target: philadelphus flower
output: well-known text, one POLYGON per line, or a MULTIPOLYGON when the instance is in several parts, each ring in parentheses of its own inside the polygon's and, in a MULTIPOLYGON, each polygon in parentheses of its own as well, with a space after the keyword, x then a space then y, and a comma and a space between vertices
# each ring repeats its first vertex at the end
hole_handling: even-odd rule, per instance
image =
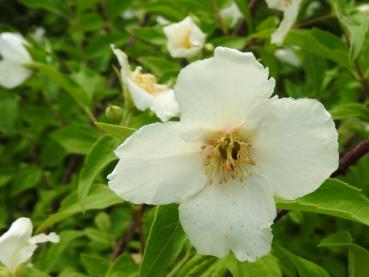
POLYGON ((281 49, 277 49, 274 54, 276 58, 282 62, 289 64, 295 67, 300 67, 301 65, 301 61, 294 51, 288 48, 279 48, 281 49))
POLYGON ((220 15, 224 21, 225 21, 229 20, 230 24, 231 27, 235 26, 236 23, 243 17, 236 3, 232 2, 232 4, 225 8, 220 11, 220 15))
POLYGON ((135 105, 141 111, 148 109, 152 110, 162 121, 166 121, 172 117, 177 116, 179 113, 178 105, 173 92, 167 85, 158 84, 154 75, 146 73, 142 73, 142 67, 136 67, 135 71, 131 71, 126 54, 122 51, 112 46, 112 49, 118 60, 121 67, 121 76, 129 91, 135 105))
POLYGON ((369 4, 365 4, 361 5, 356 8, 357 10, 358 11, 364 14, 369 15, 369 4))
POLYGON ((199 253, 223 257, 232 250, 239 261, 254 261, 270 251, 272 238, 271 225, 276 215, 274 195, 286 199, 294 199, 314 191, 337 168, 338 162, 337 132, 332 118, 321 103, 312 99, 270 98, 276 85, 273 78, 268 79, 268 70, 257 61, 252 53, 242 53, 233 49, 219 47, 215 49, 214 57, 192 63, 180 72, 174 91, 181 110, 180 122, 156 123, 142 127, 114 151, 119 161, 112 173, 108 176, 110 188, 124 199, 136 203, 158 204, 179 203, 179 218, 184 230, 199 253))
POLYGON ((22 264, 26 262, 30 259, 37 247, 37 244, 48 242, 57 243, 59 242, 59 237, 55 233, 45 234, 40 234, 32 237, 32 233, 33 227, 30 219, 22 217, 13 222, 9 230, 0 237, 0 262, 12 272, 14 273, 18 267, 22 264))
POLYGON ((0 57, 1 55, 0 64, 0 85, 6 88, 10 89, 15 87, 19 85, 32 75, 32 71, 25 67, 25 65, 31 63, 32 59, 25 46, 27 43, 21 35, 17 34, 9 33, 5 32, 0 34, 0 57))
POLYGON ((283 42, 289 31, 293 25, 298 15, 301 0, 266 0, 268 7, 274 9, 278 10, 283 12, 284 17, 277 30, 272 34, 272 38, 271 40, 273 44, 281 45, 283 42))
POLYGON ((206 36, 200 29, 192 20, 191 17, 187 17, 180 22, 171 24, 163 28, 163 30, 167 38, 167 47, 169 52, 172 57, 179 58, 179 57, 190 58, 200 53, 204 45, 206 36))

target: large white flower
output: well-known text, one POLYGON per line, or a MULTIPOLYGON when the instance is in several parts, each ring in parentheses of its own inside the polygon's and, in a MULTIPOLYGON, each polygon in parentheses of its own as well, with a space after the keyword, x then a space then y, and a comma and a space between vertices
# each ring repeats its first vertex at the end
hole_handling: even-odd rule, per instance
POLYGON ((108 176, 110 188, 124 199, 136 203, 158 204, 179 203, 179 216, 184 229, 199 253, 225 257, 231 249, 239 260, 253 261, 270 252, 272 236, 270 227, 276 214, 273 195, 288 199, 294 199, 314 191, 337 168, 338 162, 337 132, 332 118, 321 103, 312 99, 271 98, 275 84, 274 78, 268 79, 268 70, 257 61, 252 53, 242 53, 233 49, 219 47, 215 49, 214 57, 192 63, 183 69, 179 75, 175 89, 175 94, 181 110, 180 122, 157 123, 142 127, 114 151, 119 161, 112 173, 108 176))
POLYGON ((55 243, 59 242, 59 237, 55 233, 45 234, 40 234, 32 237, 32 233, 33 227, 30 219, 22 217, 13 222, 9 230, 0 237, 0 263, 7 267, 11 272, 15 272, 18 266, 26 262, 30 259, 37 247, 37 244, 48 242, 52 242, 55 243))
POLYGON ((121 76, 129 91, 135 105, 141 111, 148 109, 152 110, 162 121, 166 121, 172 117, 179 115, 179 109, 172 89, 171 89, 166 85, 158 84, 154 75, 146 73, 142 73, 142 67, 137 67, 132 73, 126 54, 122 51, 112 46, 112 49, 118 60, 121 67, 121 76))
POLYGON ((31 70, 25 67, 25 65, 31 63, 32 59, 25 46, 27 43, 21 35, 17 34, 9 33, 5 32, 0 34, 0 57, 1 55, 0 64, 0 85, 6 88, 11 89, 19 85, 25 81, 32 74, 31 70))
POLYGON ((266 0, 268 7, 274 9, 278 10, 283 12, 283 19, 278 28, 272 35, 271 41, 275 44, 280 45, 282 44, 289 31, 293 25, 298 15, 301 0, 266 0))
POLYGON ((191 17, 187 17, 180 22, 171 24, 163 28, 163 30, 167 38, 167 47, 170 54, 173 57, 180 58, 178 57, 190 58, 195 56, 200 53, 204 45, 206 36, 201 30, 193 21, 191 17))

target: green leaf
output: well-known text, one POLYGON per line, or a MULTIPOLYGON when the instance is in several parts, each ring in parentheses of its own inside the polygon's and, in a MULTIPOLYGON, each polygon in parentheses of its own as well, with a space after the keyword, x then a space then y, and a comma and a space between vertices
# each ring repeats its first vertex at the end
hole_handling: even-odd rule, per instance
POLYGON ((346 103, 344 104, 338 105, 333 107, 330 111, 331 115, 332 115, 333 119, 338 120, 355 118, 360 119, 364 121, 369 122, 369 110, 365 105, 358 103, 346 103))
POLYGON ((232 255, 229 256, 227 260, 227 266, 230 271, 234 277, 252 276, 275 277, 282 277, 282 273, 277 260, 272 254, 267 255, 269 256, 265 256, 259 259, 255 262, 240 262, 232 255))
POLYGON ((51 134, 51 137, 62 146, 63 146, 66 151, 70 153, 83 154, 87 154, 98 138, 98 131, 94 127, 82 124, 73 124, 58 130, 51 134))
POLYGON ((333 8, 339 21, 340 21, 346 30, 347 30, 350 41, 350 59, 354 61, 362 49, 369 26, 369 17, 366 15, 358 12, 349 15, 345 12, 351 9, 349 3, 344 1, 331 0, 327 2, 329 2, 333 8))
POLYGON ((1 113, 0 122, 0 133, 11 134, 13 134, 15 130, 15 125, 18 113, 18 106, 19 98, 18 96, 9 94, 1 93, 0 96, 0 109, 1 113))
POLYGON ((290 260, 294 265, 299 275, 299 277, 328 277, 330 276, 326 270, 314 263, 310 261, 298 256, 283 248, 279 248, 290 260))
POLYGON ((224 260, 219 260, 217 258, 208 256, 195 255, 188 260, 175 275, 176 277, 197 276, 212 276, 214 277, 217 273, 213 270, 217 265, 216 266, 217 261, 219 261, 223 266, 222 272, 225 268, 224 264, 224 260))
POLYGON ((73 241, 80 238, 84 236, 84 233, 81 231, 71 230, 67 230, 57 234, 60 236, 60 242, 49 246, 49 250, 40 257, 43 259, 38 259, 37 267, 42 269, 47 272, 50 272, 56 269, 59 265, 59 260, 65 255, 68 250, 68 248, 73 241))
POLYGON ((166 38, 164 34, 161 26, 157 26, 159 27, 133 27, 128 29, 127 31, 134 35, 138 38, 142 40, 151 44, 160 45, 165 45, 166 43, 166 38))
POLYGON ((356 277, 369 276, 369 252, 365 249, 358 245, 354 244, 352 244, 349 249, 349 277, 356 277))
POLYGON ((37 232, 40 232, 46 228, 52 225, 74 215, 83 212, 81 211, 98 210, 105 209, 105 208, 122 203, 122 199, 120 198, 105 185, 96 185, 91 188, 90 194, 86 197, 85 202, 86 203, 83 210, 82 209, 78 201, 78 196, 76 192, 73 193, 66 198, 62 203, 61 207, 58 212, 50 216, 37 228, 37 232))
POLYGON ((348 245, 352 244, 353 240, 350 234, 351 233, 349 233, 345 231, 341 231, 333 234, 325 238, 320 242, 318 246, 320 247, 339 246, 348 245))
POLYGON ((125 277, 132 276, 137 276, 138 266, 134 261, 131 256, 127 254, 122 254, 124 255, 121 255, 113 262, 109 268, 107 274, 106 272, 106 277, 112 277, 127 276, 125 277))
POLYGON ((37 8, 46 10, 62 17, 66 17, 67 13, 66 5, 65 4, 63 0, 18 0, 22 3, 30 8, 38 9, 37 8))
POLYGON ((159 57, 146 56, 144 57, 140 57, 138 60, 144 67, 149 69, 155 76, 159 78, 159 79, 171 74, 177 76, 181 68, 180 69, 180 65, 177 62, 163 58, 159 57))
POLYGON ((183 231, 178 218, 178 207, 175 203, 171 205, 161 206, 157 207, 154 221, 152 225, 141 265, 138 277, 154 276, 158 277, 162 276, 166 276, 166 270, 176 258, 180 252, 186 239, 185 233, 183 231))
POLYGON ((364 224, 369 226, 369 200, 356 188, 336 179, 328 179, 314 192, 303 197, 293 200, 284 200, 278 199, 277 204, 278 208, 290 210, 294 210, 324 214, 350 220, 364 224))
POLYGON ((317 29, 310 30, 291 30, 288 35, 285 42, 286 44, 300 47, 305 50, 320 56, 331 60, 345 67, 350 68, 351 66, 348 54, 349 50, 345 44, 342 40, 331 33, 317 29))
POLYGON ((368 268, 369 260, 369 252, 362 247, 358 245, 353 243, 351 235, 347 232, 339 232, 334 234, 327 237, 320 242, 319 246, 330 247, 335 246, 333 247, 342 246, 348 248, 348 262, 349 264, 348 269, 349 273, 349 277, 356 277, 369 276, 369 266, 368 268))
POLYGON ((102 129, 109 135, 120 140, 121 142, 123 141, 136 131, 136 129, 127 127, 100 122, 96 122, 96 125, 102 129))
POLYGON ((52 80, 66 91, 85 111, 88 110, 87 106, 91 105, 91 100, 86 92, 75 82, 69 77, 65 74, 61 73, 56 66, 39 63, 34 63, 28 66, 32 68, 38 70, 52 80))
POLYGON ((87 254, 81 254, 81 257, 80 257, 82 265, 84 266, 87 272, 90 276, 99 277, 104 277, 110 265, 109 261, 105 259, 100 257, 87 254))
POLYGON ((80 203, 84 208, 84 203, 89 191, 92 184, 95 179, 108 164, 116 159, 113 153, 117 145, 117 141, 115 139, 108 136, 103 136, 93 145, 87 155, 79 176, 78 187, 78 194, 80 203))
POLYGON ((32 164, 28 165, 29 164, 23 164, 17 171, 17 173, 11 187, 11 191, 10 194, 11 196, 15 196, 22 192, 35 187, 40 181, 42 176, 42 171, 36 166, 32 164))

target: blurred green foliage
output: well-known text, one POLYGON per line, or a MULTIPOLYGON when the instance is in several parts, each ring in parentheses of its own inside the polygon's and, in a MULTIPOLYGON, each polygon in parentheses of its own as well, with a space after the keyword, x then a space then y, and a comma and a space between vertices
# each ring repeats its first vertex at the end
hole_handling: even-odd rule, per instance
MULTIPOLYGON (((137 128, 159 120, 150 112, 138 112, 121 90, 117 64, 110 47, 111 43, 125 51, 133 65, 143 65, 145 71, 155 74, 159 81, 174 84, 179 70, 190 61, 170 58, 165 45, 166 39, 156 17, 161 16, 172 22, 180 21, 189 14, 195 17, 197 23, 206 34, 208 43, 254 52, 276 80, 278 95, 297 98, 312 97, 322 102, 336 120, 341 152, 369 136, 369 53, 368 16, 353 11, 359 3, 341 0, 303 2, 295 28, 289 34, 283 46, 293 52, 300 61, 300 65, 292 65, 275 57, 276 46, 270 43, 270 35, 278 23, 279 14, 267 8, 264 1, 236 0, 244 16, 235 27, 227 26, 223 33, 211 1, 181 0, 4 0, 0 2, 0 31, 20 32, 27 38, 34 61, 34 74, 26 83, 14 90, 0 89, 0 230, 5 230, 16 217, 26 216, 31 218, 38 231, 53 230, 61 236, 61 243, 41 247, 32 260, 34 267, 23 272, 22 276, 53 276, 68 277, 97 276, 196 276, 368 276, 369 260, 369 158, 365 157, 352 166, 347 174, 328 181, 316 192, 296 201, 279 201, 279 207, 292 210, 273 226, 274 240, 272 254, 253 263, 239 263, 231 256, 223 260, 197 255, 185 236, 179 224, 176 205, 156 208, 137 206, 124 202, 108 189, 106 177, 115 165, 114 148, 137 128), (112 105, 122 108, 118 119, 105 110, 112 105)), ((216 5, 220 10, 230 4, 230 0, 216 0, 216 5)), ((204 58, 212 55, 211 46, 201 53, 204 58)))

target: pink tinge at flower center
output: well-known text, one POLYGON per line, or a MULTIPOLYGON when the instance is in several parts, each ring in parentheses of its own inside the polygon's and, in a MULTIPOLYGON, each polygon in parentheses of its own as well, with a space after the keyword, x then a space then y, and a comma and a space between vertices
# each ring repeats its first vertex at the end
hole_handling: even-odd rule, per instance
POLYGON ((233 179, 239 179, 242 183, 246 176, 250 175, 250 167, 256 164, 252 159, 250 151, 251 147, 250 143, 233 134, 224 134, 226 135, 213 139, 207 140, 205 144, 203 144, 201 148, 204 164, 205 173, 208 177, 208 184, 210 185, 217 181, 220 184, 224 184, 233 179))

